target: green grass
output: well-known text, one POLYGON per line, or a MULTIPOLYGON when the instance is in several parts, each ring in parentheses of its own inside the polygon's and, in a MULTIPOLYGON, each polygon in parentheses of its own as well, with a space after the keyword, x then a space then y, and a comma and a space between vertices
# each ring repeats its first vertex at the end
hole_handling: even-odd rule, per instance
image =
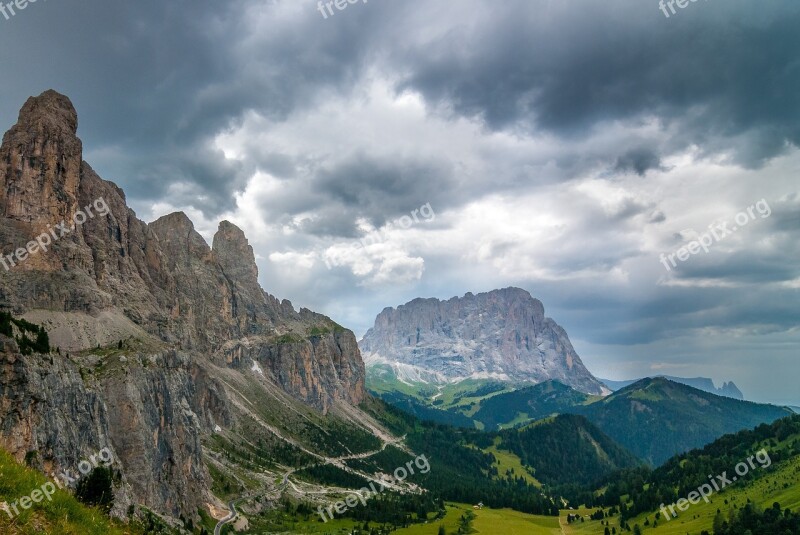
POLYGON ((380 365, 372 367, 367 370, 367 388, 372 392, 378 394, 394 392, 398 392, 422 402, 426 402, 434 389, 428 385, 409 385, 398 380, 389 366, 380 365))
POLYGON ((482 451, 493 454, 498 462, 497 468, 501 479, 506 478, 506 470, 513 470, 513 477, 523 477, 527 482, 539 487, 543 485, 523 466, 519 457, 511 452, 498 449, 501 439, 497 437, 494 445, 482 451))
POLYGON ((475 510, 471 505, 461 504, 448 504, 445 518, 431 521, 427 524, 421 524, 412 526, 395 531, 392 535, 437 535, 440 526, 444 526, 447 534, 451 535, 457 531, 459 518, 468 511, 472 511, 475 515, 473 534, 482 535, 558 535, 560 531, 557 518, 533 515, 523 513, 507 509, 498 510, 486 508, 475 510))
POLYGON ((523 413, 517 412, 514 419, 506 423, 499 425, 500 429, 508 429, 513 428, 519 425, 527 423, 533 420, 527 413, 523 413))
POLYGON ((306 517, 286 513, 280 510, 272 510, 261 516, 248 516, 250 526, 246 533, 281 533, 302 534, 337 535, 350 533, 353 528, 364 524, 350 519, 335 518, 324 523, 317 514, 313 513, 306 517))
POLYGON ((560 534, 558 518, 527 514, 507 509, 497 510, 485 508, 475 511, 476 517, 473 524, 477 534, 494 535, 556 535, 560 534))
POLYGON ((457 408, 463 411, 468 411, 476 412, 471 407, 472 403, 477 403, 503 393, 510 392, 514 388, 503 388, 487 394, 477 395, 473 395, 477 390, 487 385, 496 383, 496 381, 467 379, 467 380, 457 383, 445 385, 441 391, 442 395, 436 400, 442 400, 441 408, 457 408))
MULTIPOLYGON (((695 505, 690 505, 687 511, 680 513, 677 518, 667 521, 661 513, 655 512, 640 515, 628 521, 631 528, 638 523, 643 533, 655 535, 696 535, 705 530, 711 531, 713 520, 719 508, 725 517, 734 506, 741 508, 746 504, 748 499, 764 508, 771 507, 774 502, 780 503, 783 509, 787 508, 797 511, 800 507, 800 456, 776 466, 775 471, 749 481, 742 479, 718 494, 711 497, 711 503, 707 504, 703 501, 695 505), (658 527, 653 527, 654 519, 658 516, 658 527), (643 525, 648 518, 651 526, 643 525)), ((565 527, 565 535, 603 535, 604 527, 600 522, 586 519, 583 523, 578 522, 565 527)), ((562 511, 562 518, 569 513, 589 514, 591 510, 581 509, 574 511, 562 511)), ((610 525, 616 527, 619 534, 619 517, 610 518, 610 525)))
POLYGON ((467 510, 472 510, 471 506, 460 504, 446 504, 447 513, 443 519, 429 521, 427 524, 416 524, 409 527, 396 530, 392 535, 437 535, 439 526, 444 526, 448 534, 456 533, 458 526, 458 522, 460 518, 467 510))
MULTIPOLYGON (((600 521, 592 521, 585 517, 598 510, 597 508, 591 509, 581 507, 573 510, 562 510, 560 517, 561 524, 564 528, 564 535, 594 535, 598 534, 603 535, 605 526, 600 524, 600 521), (569 514, 576 514, 584 518, 584 522, 579 521, 568 524, 566 519, 569 514)), ((617 527, 617 534, 622 533, 629 534, 629 532, 622 532, 619 528, 619 516, 607 519, 612 527, 617 527)))
MULTIPOLYGON (((131 535, 144 533, 137 528, 122 525, 106 517, 100 510, 87 507, 80 503, 68 492, 58 489, 50 501, 45 499, 26 510, 18 506, 20 514, 12 520, 4 511, 0 511, 0 534, 29 535, 48 533, 64 535, 131 535)), ((0 449, 0 502, 17 503, 23 496, 30 496, 32 492, 48 481, 45 476, 36 471, 18 464, 8 452, 0 449)))
POLYGON ((487 385, 496 383, 496 381, 467 379, 461 382, 435 386, 428 384, 407 384, 400 381, 395 377, 390 367, 380 365, 369 369, 367 375, 367 388, 371 391, 379 394, 393 392, 398 392, 413 398, 430 406, 444 410, 455 409, 468 416, 478 410, 479 406, 472 405, 502 393, 511 392, 513 388, 505 388, 482 395, 473 395, 477 390, 487 385))

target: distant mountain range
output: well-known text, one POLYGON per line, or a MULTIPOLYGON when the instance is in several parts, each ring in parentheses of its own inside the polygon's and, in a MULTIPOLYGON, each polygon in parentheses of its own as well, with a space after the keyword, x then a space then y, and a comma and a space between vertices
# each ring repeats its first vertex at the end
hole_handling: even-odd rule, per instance
POLYGON ((620 390, 598 402, 575 408, 576 412, 584 415, 606 433, 640 457, 657 466, 676 454, 700 447, 723 435, 754 427, 762 423, 769 423, 792 414, 791 410, 781 407, 732 399, 705 392, 664 378, 647 378, 620 390))
MULTIPOLYGON (((744 396, 737 386, 732 382, 724 382, 722 388, 717 388, 712 379, 700 377, 694 378, 685 378, 663 375, 658 375, 654 377, 662 377, 674 382, 683 384, 714 394, 726 397, 743 400, 744 396)), ((616 381, 607 379, 600 379, 600 381, 612 391, 617 391, 633 384, 642 379, 616 381)))
POLYGON ((632 381, 599 381, 586 369, 563 328, 544 315, 544 306, 523 289, 508 288, 442 301, 435 299, 417 299, 396 308, 385 308, 359 344, 366 365, 368 390, 391 404, 423 420, 467 428, 498 430, 520 427, 552 416, 568 414, 584 416, 604 433, 648 463, 657 465, 674 455, 706 444, 723 435, 772 421, 793 413, 787 408, 746 402, 736 385, 727 381, 720 389, 708 378, 655 377, 632 381))
POLYGON ((374 325, 359 343, 365 364, 374 377, 383 382, 394 380, 406 384, 435 384, 442 385, 469 380, 491 380, 514 384, 529 384, 555 380, 589 394, 609 393, 608 389, 588 371, 573 347, 566 332, 553 320, 546 317, 543 304, 521 288, 508 288, 475 295, 468 293, 462 298, 455 297, 446 301, 435 299, 417 299, 396 308, 386 308, 377 317, 374 325))
POLYGON ((656 466, 672 456, 704 445, 723 435, 774 421, 793 414, 788 408, 733 399, 706 392, 665 378, 658 377, 641 380, 606 397, 588 395, 553 380, 515 390, 504 389, 502 384, 474 384, 467 390, 438 390, 374 392, 387 401, 423 419, 451 425, 489 430, 522 426, 556 415, 571 414, 584 416, 606 434, 643 460, 656 466))

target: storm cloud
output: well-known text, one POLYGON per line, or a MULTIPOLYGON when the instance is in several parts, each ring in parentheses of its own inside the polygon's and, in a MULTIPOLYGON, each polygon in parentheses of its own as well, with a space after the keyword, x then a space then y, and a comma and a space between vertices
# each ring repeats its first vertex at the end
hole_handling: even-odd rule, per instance
POLYGON ((800 4, 791 0, 698 2, 666 19, 655 1, 439 0, 372 0, 323 18, 313 0, 62 1, 35 4, 0 24, 0 68, 4 74, 0 122, 10 128, 24 99, 52 87, 70 97, 77 106, 86 159, 102 177, 121 185, 138 214, 149 221, 176 209, 187 212, 207 239, 223 217, 242 225, 254 246, 264 287, 270 293, 327 314, 363 335, 379 311, 417 297, 448 297, 513 285, 527 288, 567 330, 589 368, 598 375, 624 379, 656 372, 734 380, 750 398, 800 405, 793 382, 800 339, 800 180, 800 4), (658 259, 764 198, 773 213, 667 272, 658 259), (389 223, 429 202, 437 218, 404 230, 389 223), (382 242, 360 248, 358 239, 381 230, 382 242), (324 261, 333 255, 343 261, 329 270, 324 261), (769 362, 783 368, 775 378, 769 362))

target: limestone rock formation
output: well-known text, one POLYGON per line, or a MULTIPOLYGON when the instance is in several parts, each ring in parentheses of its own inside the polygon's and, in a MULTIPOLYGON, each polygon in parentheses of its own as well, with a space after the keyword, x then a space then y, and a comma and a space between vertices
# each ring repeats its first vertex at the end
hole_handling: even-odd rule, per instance
POLYGON ((475 295, 468 293, 462 298, 455 297, 446 301, 435 299, 416 299, 397 308, 387 308, 378 315, 374 326, 359 343, 367 366, 390 366, 400 379, 412 382, 453 382, 465 379, 493 379, 515 383, 537 383, 553 379, 586 393, 601 394, 606 390, 586 368, 570 342, 566 332, 552 319, 545 317, 543 304, 523 289, 508 288, 475 295))
POLYGON ((242 231, 229 222, 222 222, 210 248, 184 213, 172 214, 146 225, 127 206, 123 191, 113 183, 102 180, 82 158, 82 143, 77 137, 77 113, 68 98, 50 90, 24 104, 17 124, 5 134, 0 152, 0 250, 4 255, 22 247, 87 206, 95 206, 95 214, 40 251, 6 270, 0 265, 0 308, 44 326, 61 354, 45 356, 46 361, 20 357, 11 339, 0 340, 0 444, 21 459, 31 451, 39 451, 41 463, 64 467, 100 445, 110 445, 121 459, 127 488, 125 502, 143 504, 166 515, 192 517, 210 497, 210 480, 202 457, 201 436, 246 417, 242 400, 232 405, 231 397, 246 395, 231 386, 256 368, 263 371, 265 389, 275 385, 297 400, 325 414, 339 403, 358 405, 364 398, 364 368, 354 334, 321 315, 301 310, 261 290, 254 255, 242 231), (123 340, 132 347, 123 360, 91 354, 96 348, 115 347, 123 340), (116 374, 104 374, 109 365, 117 369, 116 374))

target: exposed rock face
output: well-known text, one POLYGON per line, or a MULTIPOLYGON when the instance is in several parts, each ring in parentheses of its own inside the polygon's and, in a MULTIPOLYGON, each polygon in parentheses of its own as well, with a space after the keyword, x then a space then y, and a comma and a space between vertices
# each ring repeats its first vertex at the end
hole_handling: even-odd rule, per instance
MULTIPOLYGON (((173 516, 196 510, 197 504, 207 501, 210 479, 203 463, 200 432, 219 423, 228 424, 231 418, 222 386, 188 356, 174 351, 165 351, 144 357, 127 358, 123 373, 86 374, 87 359, 59 357, 30 358, 11 352, 0 353, 0 445, 12 453, 35 453, 33 465, 48 473, 69 469, 75 472, 79 462, 107 447, 114 454, 114 467, 123 473, 123 483, 115 493, 115 508, 118 515, 124 515, 128 505, 134 502, 173 516)), ((117 360, 108 364, 110 368, 122 368, 121 362, 117 360)))
POLYGON ((543 305, 526 291, 518 288, 508 288, 475 295, 468 293, 463 297, 442 301, 435 299, 416 299, 395 309, 387 308, 378 315, 374 326, 359 343, 367 366, 390 365, 401 379, 413 381, 448 382, 472 378, 492 378, 510 382, 537 383, 547 380, 555 380, 586 393, 601 394, 605 389, 585 367, 572 346, 565 331, 551 319, 545 317, 543 305))
POLYGON ((719 395, 742 400, 744 399, 744 396, 740 389, 737 387, 733 381, 729 382, 725 382, 722 387, 718 390, 719 395))
POLYGON ((77 130, 77 115, 73 106, 67 98, 51 90, 36 98, 30 98, 22 108, 17 125, 5 134, 0 155, 2 169, 0 187, 0 216, 45 226, 69 217, 76 211, 81 167, 82 144, 75 135, 77 130))
POLYGON ((0 252, 8 254, 64 220, 69 223, 75 212, 103 200, 95 216, 10 270, 0 267, 0 306, 47 327, 52 346, 73 354, 131 337, 151 349, 133 351, 123 380, 81 378, 80 362, 53 356, 53 369, 21 361, 10 340, 0 342, 0 442, 20 459, 29 451, 39 450, 55 464, 69 466, 76 454, 109 442, 124 461, 131 500, 168 514, 195 515, 203 495, 208 493, 209 479, 201 458, 200 437, 218 422, 237 418, 228 408, 226 386, 214 380, 214 370, 248 371, 257 361, 270 380, 297 399, 326 413, 337 401, 358 404, 364 399, 364 367, 354 335, 325 317, 306 310, 296 311, 290 302, 278 300, 261 290, 253 252, 240 228, 223 221, 210 248, 183 213, 170 214, 148 225, 135 217, 119 187, 100 178, 82 159, 82 144, 76 136, 77 116, 69 99, 51 90, 25 103, 17 124, 4 136, 0 154, 0 252), (160 355, 151 367, 136 365, 154 355, 160 355), (34 391, 47 383, 48 392, 34 391))

